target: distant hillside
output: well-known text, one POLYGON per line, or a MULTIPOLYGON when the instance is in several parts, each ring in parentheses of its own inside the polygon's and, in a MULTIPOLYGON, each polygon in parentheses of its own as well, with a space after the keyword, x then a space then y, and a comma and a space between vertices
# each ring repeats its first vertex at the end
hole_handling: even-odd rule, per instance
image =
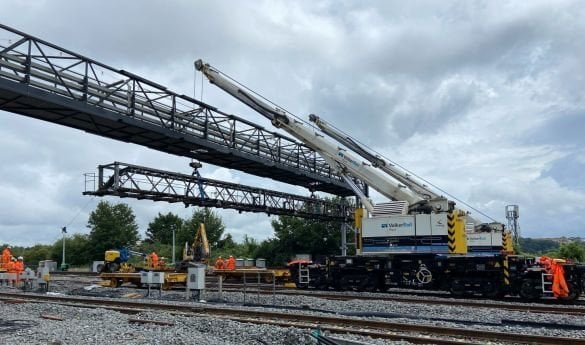
POLYGON ((544 239, 522 238, 521 236, 520 241, 520 248, 522 253, 540 255, 544 254, 548 252, 555 251, 560 247, 560 241, 557 239, 544 239))

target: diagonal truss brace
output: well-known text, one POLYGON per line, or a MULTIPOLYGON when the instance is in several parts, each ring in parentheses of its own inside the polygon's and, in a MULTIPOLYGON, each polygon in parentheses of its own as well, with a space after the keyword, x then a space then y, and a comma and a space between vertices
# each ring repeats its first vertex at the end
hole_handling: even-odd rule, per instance
POLYGON ((351 208, 345 199, 330 200, 302 196, 200 177, 198 174, 190 175, 166 171, 118 162, 99 166, 97 176, 93 173, 85 174, 86 188, 83 195, 104 196, 108 195, 174 203, 181 202, 188 206, 215 207, 250 212, 262 212, 272 215, 287 215, 322 220, 328 220, 349 221, 352 216, 351 208))
POLYGON ((208 163, 244 171, 248 173, 341 196, 352 196, 353 192, 343 182, 340 176, 332 172, 330 166, 311 148, 284 135, 266 130, 261 126, 234 115, 225 113, 210 105, 187 96, 176 93, 159 84, 124 70, 112 67, 4 25, 0 24, 0 37, 4 38, 0 44, 0 109, 75 128, 114 139, 146 146, 160 151, 196 159, 208 163), (274 173, 266 174, 268 166, 274 173))

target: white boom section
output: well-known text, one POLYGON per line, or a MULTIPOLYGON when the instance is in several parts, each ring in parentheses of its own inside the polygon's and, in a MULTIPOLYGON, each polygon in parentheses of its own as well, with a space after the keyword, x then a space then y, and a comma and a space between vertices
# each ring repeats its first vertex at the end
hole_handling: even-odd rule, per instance
MULTIPOLYGON (((272 121, 273 125, 284 130, 313 149, 329 162, 332 168, 342 175, 348 173, 366 183, 383 195, 392 200, 400 200, 407 201, 410 205, 426 200, 393 178, 385 175, 347 150, 339 147, 311 128, 307 128, 304 124, 288 116, 283 110, 273 107, 241 88, 236 84, 222 75, 210 65, 197 60, 195 64, 196 69, 200 71, 207 77, 209 81, 272 121)), ((371 212, 371 205, 363 204, 371 212)))
POLYGON ((352 138, 331 126, 314 114, 309 115, 310 121, 314 122, 322 131, 348 148, 357 153, 362 157, 372 163, 373 167, 377 167, 395 179, 402 183, 425 199, 435 199, 440 197, 440 196, 423 184, 411 178, 407 172, 389 163, 379 156, 371 153, 353 140, 352 138))
MULTIPOLYGON (((389 163, 377 155, 374 155, 357 143, 350 137, 331 126, 319 117, 313 114, 309 116, 310 121, 314 122, 322 131, 339 142, 358 154, 365 159, 372 163, 373 167, 378 167, 389 175, 405 185, 425 199, 429 200, 441 198, 441 196, 437 194, 425 185, 411 178, 407 172, 389 163)), ((469 215, 467 215, 467 221, 477 226, 483 223, 469 215)))

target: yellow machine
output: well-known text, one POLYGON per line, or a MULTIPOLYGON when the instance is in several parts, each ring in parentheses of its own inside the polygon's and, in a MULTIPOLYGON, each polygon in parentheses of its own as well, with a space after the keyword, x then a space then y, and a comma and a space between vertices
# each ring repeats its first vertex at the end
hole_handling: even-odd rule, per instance
POLYGON ((153 261, 151 255, 131 250, 125 248, 118 250, 109 250, 105 252, 105 256, 104 258, 105 264, 100 272, 110 273, 119 272, 129 273, 134 272, 138 269, 159 270, 172 270, 172 268, 166 268, 166 261, 164 257, 159 258, 156 264, 153 261), (139 256, 143 258, 143 263, 140 267, 136 267, 129 263, 129 259, 133 256, 139 256))
POLYGON ((143 253, 131 250, 127 248, 124 248, 119 250, 109 250, 105 252, 104 259, 105 263, 101 271, 102 272, 134 272, 135 269, 128 261, 131 256, 140 256, 146 259, 147 255, 143 253))
POLYGON ((155 268, 150 255, 130 250, 126 248, 119 250, 110 250, 105 252, 105 264, 102 270, 101 278, 111 287, 118 287, 124 283, 131 283, 138 286, 141 285, 140 273, 136 272, 135 267, 128 263, 128 259, 133 255, 138 255, 144 257, 144 269, 164 271, 165 282, 162 287, 166 289, 176 285, 185 286, 187 278, 187 269, 193 264, 200 263, 207 264, 210 256, 210 249, 204 224, 200 223, 192 243, 185 243, 182 261, 177 264, 173 272, 168 272, 174 268, 166 267, 164 258, 161 257, 155 268))
POLYGON ((182 261, 179 265, 178 270, 186 270, 187 267, 189 267, 190 263, 199 263, 208 264, 209 259, 210 255, 210 248, 207 237, 206 232, 205 225, 201 222, 196 233, 193 241, 190 246, 186 241, 183 253, 183 257, 182 261))

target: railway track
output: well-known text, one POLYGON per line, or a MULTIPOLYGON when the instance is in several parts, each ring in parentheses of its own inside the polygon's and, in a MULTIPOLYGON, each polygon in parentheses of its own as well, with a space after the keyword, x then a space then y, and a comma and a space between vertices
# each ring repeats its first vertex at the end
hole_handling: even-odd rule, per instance
POLYGON ((49 273, 51 274, 49 275, 60 276, 92 276, 99 277, 99 273, 86 271, 54 271, 49 273))
POLYGON ((246 308, 238 309, 207 305, 177 304, 172 305, 153 302, 82 298, 62 296, 52 296, 1 292, 0 301, 7 303, 23 302, 48 303, 85 308, 104 308, 130 314, 134 314, 146 311, 158 311, 187 316, 208 316, 219 317, 246 323, 268 324, 286 327, 292 326, 311 329, 318 328, 334 333, 343 334, 348 333, 392 340, 401 340, 419 344, 425 343, 452 345, 453 344, 478 344, 488 342, 523 344, 534 344, 585 345, 585 339, 544 336, 506 332, 489 331, 482 329, 477 329, 446 327, 402 323, 345 317, 302 314, 297 313, 269 311, 246 308))
MULTIPOLYGON (((287 288, 277 287, 276 293, 286 295, 294 295, 314 297, 332 300, 354 300, 379 301, 387 301, 420 304, 447 305, 451 306, 455 305, 460 306, 478 308, 485 308, 507 310, 536 313, 565 314, 579 316, 585 316, 585 301, 581 300, 565 305, 558 305, 558 301, 552 300, 544 300, 537 304, 531 303, 527 303, 517 299, 508 299, 504 301, 488 300, 484 299, 477 301, 472 301, 465 299, 454 298, 446 294, 412 292, 398 291, 399 296, 395 296, 382 293, 376 294, 364 294, 356 293, 346 294, 315 290, 298 290, 287 288), (419 297, 407 297, 410 295, 415 295, 419 297), (422 299, 420 297, 432 297, 422 299), (520 302, 513 304, 508 302, 520 302)), ((261 288, 259 292, 254 283, 247 285, 247 292, 251 294, 272 294, 272 287, 261 288)), ((223 291, 228 292, 242 292, 243 284, 223 283, 223 291)), ((94 276, 99 279, 99 275, 91 272, 69 272, 59 272, 58 275, 65 276, 94 276)), ((215 278, 209 278, 207 282, 208 290, 216 290, 215 278)))
MULTIPOLYGON (((471 307, 519 311, 523 312, 557 314, 564 314, 580 316, 585 316, 585 304, 579 303, 574 305, 529 304, 519 301, 513 304, 504 302, 484 300, 478 301, 463 300, 447 296, 443 296, 441 299, 431 298, 424 299, 401 296, 375 295, 329 293, 320 291, 309 292, 305 290, 278 290, 275 294, 306 296, 334 300, 346 301, 351 300, 382 301, 387 301, 420 304, 426 304, 471 307)), ((246 293, 255 294, 272 295, 271 291, 261 289, 260 291, 248 288, 246 293)), ((236 288, 229 287, 222 290, 225 292, 242 292, 242 286, 236 288)))

